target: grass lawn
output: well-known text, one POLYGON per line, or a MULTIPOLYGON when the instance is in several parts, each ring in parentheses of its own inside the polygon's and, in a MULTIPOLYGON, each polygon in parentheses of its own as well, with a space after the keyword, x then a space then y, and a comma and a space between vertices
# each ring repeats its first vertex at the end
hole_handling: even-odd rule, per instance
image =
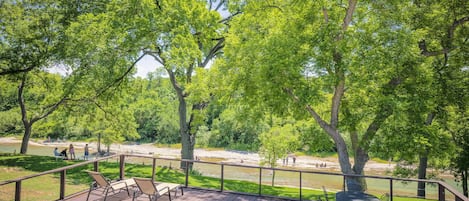
MULTIPOLYGON (((22 200, 56 200, 59 196, 59 184, 60 184, 58 175, 45 175, 43 176, 34 178, 22 182, 22 192, 21 196, 22 200)), ((0 181, 2 181, 16 178, 29 175, 36 174, 37 172, 30 171, 19 167, 0 166, 0 172, 3 172, 0 175, 0 181)), ((15 184, 14 183, 3 186, 0 187, 0 201, 14 200, 15 184)), ((67 181, 65 194, 67 195, 78 192, 87 188, 88 188, 88 185, 82 184, 74 184, 67 181)))
MULTIPOLYGON (((76 161, 56 161, 54 157, 43 156, 5 155, 0 154, 0 181, 17 178, 73 164, 76 161)), ((54 200, 58 198, 59 190, 59 174, 51 174, 24 181, 22 185, 22 200, 54 200)), ((92 170, 92 165, 87 165, 76 168, 67 170, 66 177, 67 182, 66 189, 66 195, 88 189, 91 179, 84 170, 92 170)), ((155 179, 159 181, 184 184, 185 180, 184 172, 166 167, 157 167, 155 179)), ((224 190, 249 193, 258 193, 260 186, 256 183, 247 181, 229 180, 224 179, 224 190)), ((207 177, 196 173, 189 176, 189 186, 213 189, 220 189, 221 182, 219 178, 207 177)), ((262 194, 267 195, 295 198, 299 199, 299 189, 297 188, 271 186, 269 185, 261 185, 262 194)), ((138 177, 151 177, 152 174, 151 165, 135 164, 126 163, 125 168, 125 178, 138 177)), ((100 162, 99 171, 108 178, 115 179, 119 177, 119 164, 113 160, 110 162, 100 162)), ((15 184, 10 184, 5 186, 0 186, 0 201, 5 200, 11 200, 14 198, 15 184)), ((324 200, 324 193, 322 190, 308 189, 302 189, 303 199, 307 199, 316 200, 320 195, 324 200)), ((399 201, 409 200, 410 201, 419 201, 424 199, 395 197, 394 200, 399 201)), ((334 198, 335 192, 329 192, 328 197, 334 198)))

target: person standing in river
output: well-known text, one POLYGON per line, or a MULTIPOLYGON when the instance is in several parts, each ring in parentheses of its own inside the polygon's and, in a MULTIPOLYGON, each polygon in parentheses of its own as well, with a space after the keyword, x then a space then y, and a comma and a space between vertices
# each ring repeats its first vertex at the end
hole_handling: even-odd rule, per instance
POLYGON ((75 152, 73 144, 70 144, 69 146, 69 150, 70 158, 71 160, 75 160, 76 159, 75 152))
POLYGON ((84 150, 84 160, 88 160, 89 154, 89 149, 88 144, 86 144, 84 150))

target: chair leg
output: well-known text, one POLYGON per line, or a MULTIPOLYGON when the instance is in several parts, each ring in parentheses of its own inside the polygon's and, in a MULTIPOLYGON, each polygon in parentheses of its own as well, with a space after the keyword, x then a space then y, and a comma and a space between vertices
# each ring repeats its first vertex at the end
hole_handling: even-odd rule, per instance
POLYGON ((129 198, 130 196, 130 194, 128 186, 126 184, 126 188, 129 198))
POLYGON ((134 201, 136 196, 136 193, 138 192, 134 191, 133 194, 133 196, 132 201, 134 201))
POLYGON ((93 186, 93 184, 91 184, 90 187, 90 189, 88 193, 86 201, 90 200, 89 199, 89 197, 91 193, 93 186))
POLYGON ((110 188, 106 188, 104 201, 106 201, 109 189, 110 188))

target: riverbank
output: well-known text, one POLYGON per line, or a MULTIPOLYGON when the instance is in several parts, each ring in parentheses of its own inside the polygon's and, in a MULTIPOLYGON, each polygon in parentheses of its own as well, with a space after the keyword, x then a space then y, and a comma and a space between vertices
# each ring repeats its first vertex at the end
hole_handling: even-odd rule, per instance
MULTIPOLYGON (((260 154, 241 151, 229 150, 218 150, 196 149, 194 151, 194 156, 203 161, 221 162, 228 163, 254 165, 259 165, 261 161, 260 154)), ((296 159, 294 164, 292 158, 285 162, 280 159, 277 163, 277 167, 317 170, 332 172, 340 172, 340 167, 336 157, 324 157, 324 158, 309 156, 295 156, 296 159)), ((181 156, 180 149, 165 147, 157 147, 153 144, 147 143, 149 144, 111 144, 110 151, 114 153, 129 153, 147 155, 151 155, 168 158, 180 158, 181 156)), ((97 148, 97 142, 61 141, 52 142, 35 140, 31 140, 29 143, 28 154, 39 155, 52 155, 52 151, 56 146, 60 149, 67 148, 71 143, 75 147, 77 158, 81 158, 84 147, 88 143, 91 152, 96 152, 97 148), (33 147, 44 147, 41 149, 52 150, 50 151, 36 151, 36 154, 33 147)), ((373 161, 369 161, 365 167, 366 174, 382 175, 390 171, 395 167, 395 163, 380 163, 373 161)), ((0 140, 0 144, 10 144, 15 146, 18 145, 18 150, 21 143, 21 140, 11 137, 2 137, 0 140)), ((105 149, 102 145, 103 151, 105 149)))

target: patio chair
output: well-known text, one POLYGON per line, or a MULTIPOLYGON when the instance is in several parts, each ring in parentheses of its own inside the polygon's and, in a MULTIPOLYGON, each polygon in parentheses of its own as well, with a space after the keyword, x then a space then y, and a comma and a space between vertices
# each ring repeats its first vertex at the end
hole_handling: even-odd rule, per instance
POLYGON ((104 200, 105 201, 109 192, 109 190, 112 190, 114 194, 116 190, 119 190, 119 192, 124 189, 126 190, 129 197, 130 197, 129 186, 134 184, 134 183, 133 179, 124 180, 116 181, 112 181, 104 177, 101 173, 92 171, 85 171, 95 180, 91 183, 89 192, 86 200, 88 201, 89 198, 92 190, 94 189, 98 189, 102 188, 105 195, 104 200))
POLYGON ((155 200, 157 200, 157 198, 162 196, 166 194, 168 195, 170 201, 171 201, 171 191, 175 191, 174 197, 177 193, 177 189, 181 189, 181 194, 183 195, 184 194, 180 184, 170 183, 156 183, 151 180, 153 179, 143 178, 134 178, 136 184, 137 184, 139 191, 135 191, 133 196, 133 200, 137 197, 139 197, 135 195, 140 192, 141 193, 147 195, 150 201, 155 200))

